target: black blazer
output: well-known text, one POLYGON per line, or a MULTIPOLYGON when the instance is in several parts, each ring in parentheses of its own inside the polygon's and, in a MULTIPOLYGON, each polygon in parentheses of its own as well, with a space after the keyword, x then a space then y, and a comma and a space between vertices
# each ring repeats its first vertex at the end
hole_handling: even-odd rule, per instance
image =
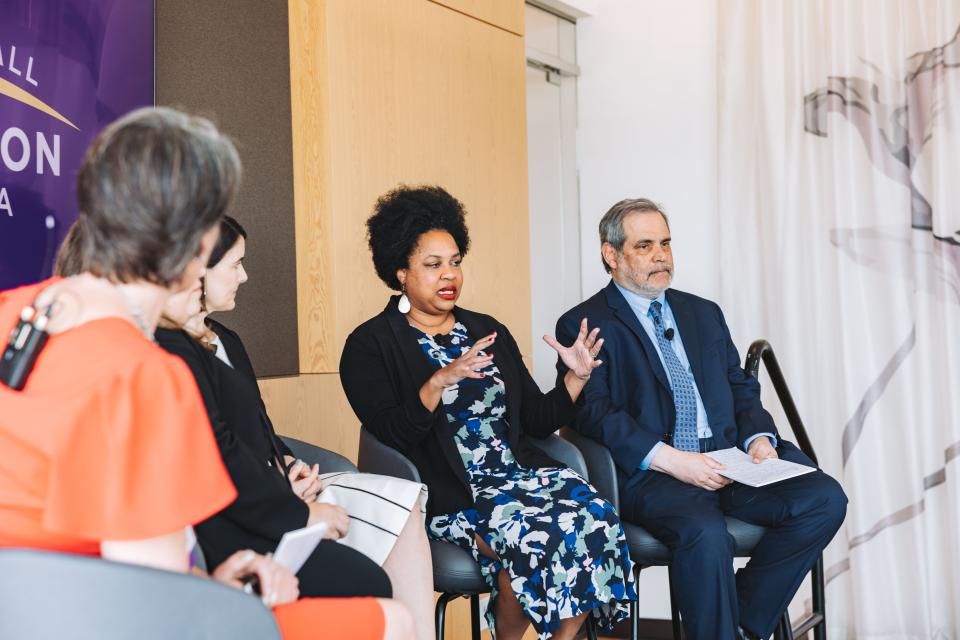
MULTIPOLYGON (((206 323, 219 337, 229 359, 235 370, 245 375, 254 385, 247 389, 252 392, 259 404, 261 411, 260 417, 266 429, 263 433, 269 435, 281 456, 293 456, 292 450, 278 437, 268 414, 257 384, 257 378, 248 353, 238 334, 224 325, 214 320, 207 318, 206 323)), ((253 398, 248 394, 244 398, 248 400, 253 398)))
POLYGON ((221 455, 239 496, 227 508, 196 526, 196 533, 210 567, 216 566, 237 550, 250 548, 262 553, 272 552, 285 532, 305 526, 309 515, 308 506, 294 494, 287 480, 278 470, 277 456, 289 453, 275 435, 265 412, 250 362, 236 334, 219 325, 214 325, 235 368, 229 367, 182 330, 157 329, 157 342, 166 350, 184 360, 194 375, 212 425, 221 455))
POLYGON ((220 339, 235 370, 242 372, 251 379, 255 381, 256 377, 250 358, 238 334, 224 325, 212 319, 207 318, 206 323, 210 329, 214 331, 220 339))
MULTIPOLYGON (((393 296, 381 313, 356 328, 347 339, 340 362, 341 381, 348 400, 364 427, 382 442, 398 450, 412 461, 429 490, 428 512, 430 516, 456 512, 474 506, 465 470, 455 445, 453 428, 448 424, 441 404, 432 412, 423 407, 418 390, 439 367, 423 353, 407 320, 397 309, 398 296, 393 296)), ((506 386, 508 441, 517 461, 526 468, 565 466, 548 457, 524 436, 546 437, 575 417, 577 408, 562 384, 545 394, 537 386, 523 362, 518 346, 506 327, 490 316, 455 307, 454 314, 475 341, 495 331, 499 334, 490 351, 506 386)))

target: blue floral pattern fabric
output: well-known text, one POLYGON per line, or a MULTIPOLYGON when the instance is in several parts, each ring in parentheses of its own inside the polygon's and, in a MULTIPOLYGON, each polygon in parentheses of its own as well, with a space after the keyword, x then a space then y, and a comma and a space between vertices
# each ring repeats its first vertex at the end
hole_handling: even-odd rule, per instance
MULTIPOLYGON (((550 638, 562 620, 591 610, 604 628, 628 615, 627 602, 637 599, 631 562, 623 531, 614 509, 577 473, 567 468, 526 469, 515 460, 507 439, 506 390, 495 362, 484 370, 484 378, 467 378, 443 391, 442 404, 472 490, 475 508, 435 517, 428 523, 429 536, 457 544, 472 554, 492 590, 491 602, 496 601, 498 571, 506 569, 511 579, 511 586, 540 639, 550 638), (474 535, 479 535, 500 558, 497 562, 479 553, 474 535)), ((425 355, 441 367, 446 366, 474 344, 465 327, 457 322, 449 335, 430 336, 412 327, 425 355)), ((488 608, 487 619, 492 634, 494 612, 488 608)))

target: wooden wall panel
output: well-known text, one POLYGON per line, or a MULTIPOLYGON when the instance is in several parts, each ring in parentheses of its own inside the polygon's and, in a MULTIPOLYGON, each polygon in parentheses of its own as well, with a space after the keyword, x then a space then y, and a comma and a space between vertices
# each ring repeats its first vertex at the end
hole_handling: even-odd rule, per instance
MULTIPOLYGON (((336 374, 342 346, 351 329, 380 311, 391 293, 376 277, 366 244, 364 223, 377 197, 398 184, 439 183, 466 203, 473 247, 464 264, 465 284, 461 305, 494 314, 511 328, 524 354, 530 353, 530 333, 524 53, 522 37, 427 0, 366 0, 360 3, 290 0, 291 96, 297 243, 299 331, 301 373, 336 374)), ((515 4, 522 15, 522 1, 512 0, 496 4, 515 4)))
POLYGON ((437 3, 518 35, 524 35, 524 9, 523 2, 516 2, 512 0, 431 0, 437 3))
POLYGON ((332 209, 330 205, 330 167, 334 157, 328 146, 329 119, 327 54, 325 3, 311 0, 289 0, 289 21, 292 149, 295 212, 299 351, 300 371, 317 373, 337 371, 339 348, 334 331, 334 310, 337 304, 332 267, 332 209))
POLYGON ((353 413, 344 394, 337 374, 303 374, 298 376, 259 379, 259 384, 269 415, 280 433, 313 443, 341 454, 356 463, 358 450, 359 422, 353 413))
POLYGON ((335 373, 345 338, 356 325, 381 310, 390 292, 376 278, 366 245, 364 222, 378 196, 398 184, 439 183, 466 204, 474 247, 464 266, 467 279, 461 304, 494 314, 512 328, 523 351, 529 353, 529 289, 523 39, 518 36, 427 0, 367 0, 363 3, 290 1, 291 72, 295 184, 301 372, 335 373))

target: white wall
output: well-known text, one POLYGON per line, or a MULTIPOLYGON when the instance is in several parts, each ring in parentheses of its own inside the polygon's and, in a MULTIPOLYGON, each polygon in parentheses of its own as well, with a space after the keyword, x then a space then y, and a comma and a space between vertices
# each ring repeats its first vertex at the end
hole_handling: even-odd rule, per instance
POLYGON ((593 15, 577 20, 578 62, 581 68, 578 97, 579 120, 578 145, 581 202, 582 278, 584 296, 589 296, 608 282, 600 262, 597 222, 614 202, 626 197, 648 197, 662 204, 670 216, 676 266, 675 287, 715 299, 719 293, 718 256, 715 210, 717 188, 716 59, 717 6, 715 0, 603 0, 592 5, 593 15))
MULTIPOLYGON (((717 189, 716 60, 717 7, 715 0, 602 0, 589 7, 592 15, 577 19, 579 78, 578 106, 579 114, 578 148, 581 202, 582 280, 584 297, 590 296, 609 281, 600 263, 597 225, 604 212, 615 202, 626 197, 648 197, 662 204, 670 216, 676 267, 674 286, 715 300, 719 293, 717 230, 715 215, 717 189)), ((641 618, 670 618, 670 610, 665 568, 644 569, 638 587, 641 618)))

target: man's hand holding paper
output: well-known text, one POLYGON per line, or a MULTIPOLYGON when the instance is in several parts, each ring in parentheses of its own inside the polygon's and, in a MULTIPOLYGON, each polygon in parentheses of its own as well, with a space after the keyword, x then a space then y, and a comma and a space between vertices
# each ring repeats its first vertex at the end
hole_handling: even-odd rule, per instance
POLYGON ((760 487, 815 471, 814 467, 799 464, 773 457, 764 458, 757 462, 757 453, 751 454, 746 453, 736 448, 729 448, 704 454, 725 465, 723 469, 716 470, 718 474, 737 482, 755 487, 760 487))

